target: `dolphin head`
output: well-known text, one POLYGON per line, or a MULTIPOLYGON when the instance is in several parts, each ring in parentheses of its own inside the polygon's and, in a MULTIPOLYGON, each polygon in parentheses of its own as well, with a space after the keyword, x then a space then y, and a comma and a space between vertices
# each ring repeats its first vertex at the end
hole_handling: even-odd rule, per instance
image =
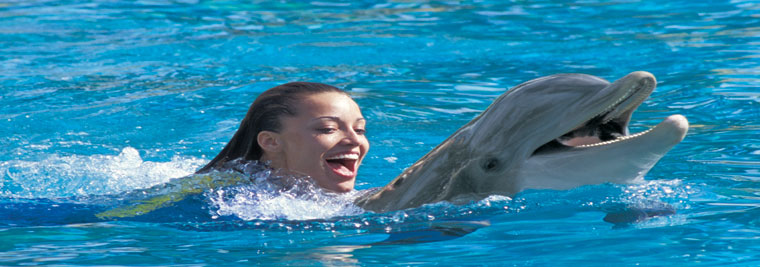
POLYGON ((486 158, 495 156, 494 160, 518 164, 513 160, 527 157, 543 145, 583 125, 589 120, 613 109, 616 103, 620 102, 637 90, 651 90, 655 81, 642 74, 638 77, 623 79, 611 87, 609 82, 594 76, 582 74, 558 74, 532 80, 519 85, 500 96, 481 114, 454 134, 456 139, 467 140, 469 147, 475 150, 473 155, 486 158))
POLYGON ((671 148, 682 140, 688 128, 688 123, 682 115, 672 115, 655 127, 645 132, 631 135, 628 128, 632 113, 646 99, 656 86, 654 75, 647 72, 633 72, 612 83, 591 75, 577 74, 561 74, 543 77, 520 84, 500 96, 482 113, 406 170, 392 182, 375 194, 357 202, 367 209, 379 211, 418 206, 425 203, 444 200, 452 201, 478 199, 492 194, 513 195, 527 188, 548 189, 567 189, 583 185, 608 182, 629 183, 640 179, 671 148))
POLYGON ((682 115, 672 115, 652 129, 642 133, 631 135, 628 128, 632 113, 654 90, 657 82, 652 74, 640 71, 631 73, 612 83, 594 76, 579 74, 562 74, 549 76, 530 81, 517 86, 501 96, 482 114, 458 132, 469 144, 465 146, 473 150, 470 156, 471 164, 462 171, 476 191, 488 194, 493 193, 514 194, 527 188, 567 189, 582 185, 606 182, 629 183, 639 179, 671 148, 682 140, 688 128, 688 123, 682 115))

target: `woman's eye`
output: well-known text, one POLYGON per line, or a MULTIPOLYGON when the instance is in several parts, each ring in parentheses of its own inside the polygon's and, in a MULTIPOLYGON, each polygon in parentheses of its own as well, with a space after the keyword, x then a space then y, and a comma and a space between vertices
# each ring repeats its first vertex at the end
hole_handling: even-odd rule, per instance
POLYGON ((357 134, 362 135, 366 134, 366 130, 364 129, 356 129, 354 130, 357 134))
POLYGON ((328 128, 320 128, 316 130, 319 132, 325 134, 329 134, 335 132, 336 130, 335 128, 331 128, 327 127, 328 128))

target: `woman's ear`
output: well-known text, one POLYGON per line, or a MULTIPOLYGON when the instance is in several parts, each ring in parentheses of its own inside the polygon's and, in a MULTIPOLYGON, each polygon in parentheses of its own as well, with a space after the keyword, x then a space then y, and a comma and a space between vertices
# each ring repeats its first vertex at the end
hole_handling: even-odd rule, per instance
POLYGON ((264 152, 280 152, 282 149, 282 143, 280 137, 278 133, 270 131, 261 131, 257 136, 257 142, 264 152))

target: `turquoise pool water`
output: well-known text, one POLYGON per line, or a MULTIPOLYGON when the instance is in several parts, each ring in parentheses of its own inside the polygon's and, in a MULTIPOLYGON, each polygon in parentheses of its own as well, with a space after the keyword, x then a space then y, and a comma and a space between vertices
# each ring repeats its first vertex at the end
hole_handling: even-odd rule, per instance
POLYGON ((0 265, 406 265, 429 264, 452 265, 760 265, 760 90, 760 4, 754 1, 463 1, 424 2, 318 1, 307 2, 157 0, 153 1, 0 1, 0 265), (236 188, 224 196, 204 195, 195 199, 207 214, 220 214, 226 219, 198 220, 158 212, 165 217, 141 221, 87 221, 88 208, 66 200, 103 195, 121 195, 190 174, 219 152, 232 135, 252 100, 263 90, 288 81, 303 80, 333 84, 351 92, 369 120, 368 132, 372 147, 359 176, 358 190, 381 186, 485 108, 506 89, 535 77, 576 71, 614 80, 635 70, 646 70, 658 77, 658 88, 633 116, 632 132, 643 131, 670 114, 684 114, 692 124, 688 136, 655 166, 642 185, 591 185, 567 191, 530 190, 511 198, 496 196, 463 207, 440 203, 409 210, 381 214, 365 213, 339 199, 302 200, 276 196, 254 205, 246 202, 246 188, 236 188), (602 221, 607 213, 624 207, 653 208, 663 205, 672 206, 677 212, 623 227, 602 221))

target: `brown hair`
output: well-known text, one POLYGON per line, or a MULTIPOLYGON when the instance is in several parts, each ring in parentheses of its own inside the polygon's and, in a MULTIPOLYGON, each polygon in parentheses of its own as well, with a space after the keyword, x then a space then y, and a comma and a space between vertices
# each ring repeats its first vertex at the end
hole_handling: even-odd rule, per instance
POLYGON ((226 162, 240 158, 247 160, 260 160, 263 152, 257 141, 258 134, 262 131, 280 132, 281 128, 280 117, 285 116, 296 116, 296 109, 297 103, 303 96, 326 92, 336 92, 348 95, 345 91, 326 84, 307 82, 291 82, 268 89, 257 97, 250 107, 245 117, 242 121, 238 129, 232 138, 220 153, 205 166, 195 173, 204 173, 216 169, 220 169, 226 162))

